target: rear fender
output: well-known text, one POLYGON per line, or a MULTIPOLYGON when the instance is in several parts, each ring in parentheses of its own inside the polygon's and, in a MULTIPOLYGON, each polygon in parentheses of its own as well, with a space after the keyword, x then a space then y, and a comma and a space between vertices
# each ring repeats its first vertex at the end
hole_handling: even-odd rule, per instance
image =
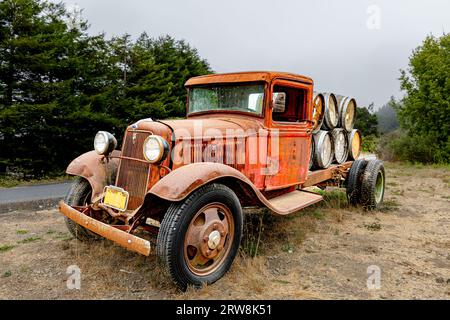
POLYGON ((92 195, 91 199, 93 200, 101 196, 104 186, 114 184, 117 172, 119 161, 116 157, 120 156, 120 150, 114 150, 111 155, 115 157, 106 159, 104 156, 97 154, 94 150, 81 155, 72 161, 66 169, 66 173, 70 175, 79 176, 85 178, 90 183, 92 190, 92 195))

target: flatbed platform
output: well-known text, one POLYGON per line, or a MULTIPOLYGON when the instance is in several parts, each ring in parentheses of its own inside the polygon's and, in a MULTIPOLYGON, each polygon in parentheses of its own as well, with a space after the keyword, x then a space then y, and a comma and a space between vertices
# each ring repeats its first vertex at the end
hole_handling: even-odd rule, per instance
POLYGON ((306 182, 302 186, 302 188, 310 187, 316 185, 320 184, 326 181, 331 180, 339 175, 343 176, 345 177, 353 162, 354 161, 348 161, 341 164, 335 164, 330 166, 329 168, 310 171, 308 173, 306 182))

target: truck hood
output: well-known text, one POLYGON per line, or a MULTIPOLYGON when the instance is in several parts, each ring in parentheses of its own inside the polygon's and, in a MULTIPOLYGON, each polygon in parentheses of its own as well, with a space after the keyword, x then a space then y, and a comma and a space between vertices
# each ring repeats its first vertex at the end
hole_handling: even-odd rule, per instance
MULTIPOLYGON (((213 136, 222 135, 223 137, 230 136, 247 136, 256 134, 262 126, 261 121, 251 119, 247 119, 227 117, 219 118, 201 118, 191 119, 169 120, 160 120, 159 123, 163 123, 172 130, 175 140, 179 137, 189 135, 193 138, 205 138, 209 136, 213 136)), ((147 124, 151 125, 150 123, 146 122, 147 124)))

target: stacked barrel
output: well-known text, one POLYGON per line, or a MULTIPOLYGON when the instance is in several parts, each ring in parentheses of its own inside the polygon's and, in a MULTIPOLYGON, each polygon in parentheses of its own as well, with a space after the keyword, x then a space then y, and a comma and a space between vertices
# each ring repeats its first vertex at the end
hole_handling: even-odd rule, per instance
POLYGON ((310 169, 320 169, 327 168, 333 163, 341 164, 346 161, 357 159, 361 151, 361 144, 362 142, 360 130, 354 128, 357 104, 355 99, 347 96, 336 95, 332 93, 314 93, 312 122, 313 120, 313 138, 311 144, 311 148, 310 169))

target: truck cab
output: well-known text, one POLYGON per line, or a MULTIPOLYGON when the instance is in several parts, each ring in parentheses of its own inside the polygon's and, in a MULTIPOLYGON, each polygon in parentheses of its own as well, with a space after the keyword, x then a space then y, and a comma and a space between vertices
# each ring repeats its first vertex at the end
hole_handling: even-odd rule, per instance
POLYGON ((311 144, 313 81, 306 77, 285 73, 253 72, 247 73, 220 75, 211 75, 190 79, 186 84, 188 91, 187 119, 197 119, 202 122, 214 119, 233 122, 237 124, 246 137, 246 143, 245 156, 239 154, 237 158, 246 158, 246 163, 239 164, 222 161, 237 168, 241 172, 261 191, 268 191, 286 188, 303 183, 306 179, 311 144))

